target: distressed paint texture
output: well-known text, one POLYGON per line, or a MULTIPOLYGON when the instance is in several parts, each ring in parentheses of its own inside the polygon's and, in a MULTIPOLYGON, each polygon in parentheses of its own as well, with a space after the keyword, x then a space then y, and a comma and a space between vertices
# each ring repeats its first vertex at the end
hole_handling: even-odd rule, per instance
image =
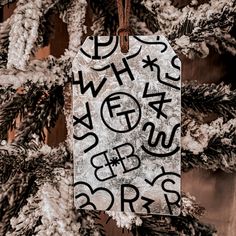
POLYGON ((100 36, 98 37, 88 37, 80 49, 72 64, 73 74, 74 159, 75 206, 79 208, 118 211, 132 211, 143 213, 178 215, 180 211, 180 145, 181 83, 180 79, 181 63, 167 41, 163 36, 129 36, 130 49, 128 54, 121 54, 119 46, 119 37, 113 36, 100 36))

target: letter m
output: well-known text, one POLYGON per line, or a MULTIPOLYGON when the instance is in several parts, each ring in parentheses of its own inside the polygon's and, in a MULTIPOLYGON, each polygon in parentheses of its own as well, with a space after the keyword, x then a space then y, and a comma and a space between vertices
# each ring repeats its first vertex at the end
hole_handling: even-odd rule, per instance
POLYGON ((96 89, 93 82, 94 81, 89 81, 85 86, 84 81, 82 71, 80 71, 78 72, 79 78, 79 80, 75 81, 74 76, 74 74, 72 80, 73 85, 75 85, 79 84, 80 86, 80 88, 81 94, 85 94, 88 89, 90 88, 92 96, 95 97, 96 97, 102 88, 105 83, 107 79, 107 78, 104 77, 100 83, 97 87, 96 89))

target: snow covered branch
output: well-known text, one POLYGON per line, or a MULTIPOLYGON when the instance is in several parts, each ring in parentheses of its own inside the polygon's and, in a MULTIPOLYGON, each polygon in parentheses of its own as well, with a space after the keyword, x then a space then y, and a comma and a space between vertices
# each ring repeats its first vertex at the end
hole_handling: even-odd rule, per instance
MULTIPOLYGON (((59 115, 62 111, 64 103, 63 94, 63 90, 62 86, 51 86, 49 89, 45 86, 28 83, 28 85, 26 82, 24 87, 21 91, 17 92, 8 100, 5 98, 3 103, 1 104, 0 117, 0 126, 1 130, 0 135, 0 139, 5 139, 8 129, 16 128, 16 137, 14 142, 18 144, 25 145, 31 141, 35 139, 35 134, 40 141, 44 140, 44 128, 49 129, 55 126, 56 121, 59 115), (15 120, 19 115, 21 118, 21 122, 19 127, 16 127, 15 120)), ((9 96, 8 92, 5 96, 9 96)))
POLYGON ((190 169, 195 167, 199 167, 204 169, 215 170, 220 169, 226 172, 234 172, 236 169, 236 119, 232 119, 225 123, 223 122, 223 118, 219 118, 209 124, 199 124, 194 120, 190 120, 185 122, 182 127, 182 159, 182 169, 186 171, 190 169))
POLYGON ((39 31, 40 22, 42 18, 47 11, 55 5, 60 0, 34 0, 30 1, 24 0, 20 0, 17 2, 17 6, 11 18, 11 29, 9 35, 9 41, 8 62, 7 64, 8 68, 15 68, 19 69, 24 70, 30 58, 30 56, 34 48, 39 35, 38 31, 39 31))
POLYGON ((3 68, 5 68, 7 63, 7 53, 8 49, 7 49, 9 44, 9 40, 10 24, 10 17, 9 19, 0 24, 0 69, 3 68))
POLYGON ((220 52, 221 48, 235 55, 236 53, 236 41, 229 33, 235 23, 236 4, 234 0, 211 0, 207 3, 200 5, 197 7, 188 5, 181 9, 174 7, 170 0, 160 0, 156 1, 150 0, 145 0, 141 2, 145 7, 155 15, 155 19, 159 26, 158 33, 161 33, 165 35, 170 39, 175 50, 179 51, 192 59, 196 54, 202 57, 208 56, 209 52, 208 45, 212 46, 220 52))
POLYGON ((6 144, 0 147, 0 166, 2 171, 0 178, 1 182, 0 195, 0 206, 3 211, 1 217, 0 231, 1 235, 16 235, 14 236, 28 235, 29 232, 37 234, 38 236, 51 235, 78 235, 85 236, 92 232, 96 235, 101 235, 103 229, 95 221, 98 217, 99 212, 94 212, 78 211, 74 208, 73 199, 72 156, 63 143, 56 148, 54 148, 44 145, 37 150, 24 149, 24 147, 6 144), (21 208, 18 207, 17 203, 21 204, 21 208))
POLYGON ((63 13, 62 17, 63 21, 67 23, 67 25, 69 36, 69 46, 68 48, 71 53, 71 57, 75 56, 77 54, 79 46, 80 46, 82 41, 82 37, 86 32, 85 20, 87 5, 87 1, 85 0, 79 0, 75 1, 71 0, 67 6, 67 10, 63 13))
POLYGON ((188 109, 192 109, 196 112, 207 113, 215 113, 221 116, 226 120, 229 118, 236 118, 236 90, 232 90, 230 85, 226 85, 222 83, 217 85, 215 84, 202 84, 196 85, 198 84, 185 84, 182 89, 182 111, 186 114, 188 109))
POLYGON ((20 87, 24 87, 28 84, 35 84, 40 87, 41 86, 46 86, 48 87, 58 85, 63 85, 68 79, 70 73, 69 68, 67 68, 69 60, 66 56, 61 59, 56 59, 51 56, 46 60, 42 61, 36 60, 31 61, 29 65, 25 67, 25 71, 14 69, 1 69, 0 78, 0 89, 3 90, 10 86, 11 88, 16 90, 20 87))

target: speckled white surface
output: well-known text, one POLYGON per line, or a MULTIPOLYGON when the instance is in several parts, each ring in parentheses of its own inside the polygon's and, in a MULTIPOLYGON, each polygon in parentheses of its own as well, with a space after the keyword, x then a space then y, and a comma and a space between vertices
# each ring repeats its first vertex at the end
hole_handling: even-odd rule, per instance
MULTIPOLYGON (((130 204, 121 200, 137 198, 132 204, 134 211, 142 213, 167 214, 178 215, 181 209, 175 204, 168 206, 167 202, 177 202, 180 192, 180 127, 176 125, 181 123, 181 100, 180 61, 164 37, 148 36, 129 37, 130 50, 128 54, 121 54, 119 44, 116 48, 118 37, 114 36, 108 46, 98 48, 98 55, 106 55, 114 49, 114 53, 103 59, 94 59, 87 55, 94 55, 94 37, 87 38, 82 47, 87 56, 80 50, 75 58, 72 66, 75 82, 80 80, 80 84, 73 84, 73 115, 78 118, 84 118, 82 123, 78 122, 74 127, 74 134, 77 138, 74 142, 74 171, 75 193, 75 206, 90 209, 118 211, 131 211, 130 204), (156 110, 148 103, 161 101, 161 96, 147 95, 165 92, 165 99, 172 99, 163 104, 162 111, 167 117, 160 115, 157 119, 157 112, 160 104, 154 104, 156 110), (104 84, 95 98, 92 94, 91 87, 81 92, 81 78, 79 78, 79 70, 83 78, 83 88, 92 80, 96 89, 104 79, 104 84), (121 86, 114 73, 114 66, 117 71, 125 69, 125 64, 129 66, 132 76, 126 71, 119 76, 123 83, 121 86), (123 113, 131 109, 131 113, 127 114, 132 130, 125 132, 129 125, 123 113), (157 65, 145 66, 148 56, 157 65), (164 171, 168 172, 159 177, 153 185, 148 183, 164 171), (91 115, 92 127, 89 121, 88 117, 82 117, 87 114, 86 103, 91 115), (95 133, 98 139, 98 144, 85 153, 84 151, 95 143, 95 133), (107 165, 113 158, 118 158, 118 163, 107 165), (107 100, 112 98, 110 102, 110 110, 109 112, 107 100), (167 156, 159 156, 170 152, 174 154, 167 156), (155 129, 152 138, 151 131, 153 126, 155 129), (159 133, 160 138, 159 142, 155 142, 159 133), (168 79, 167 73, 173 78, 180 79, 168 79), (107 159, 103 154, 97 155, 106 151, 107 159), (164 134, 159 132, 165 132, 166 140, 163 140, 164 134), (146 95, 144 96, 145 85, 147 89, 146 95), (173 134, 173 142, 171 142, 171 134, 173 134), (158 71, 161 75, 158 81, 158 71), (118 150, 122 160, 119 160, 118 150), (129 56, 138 54, 130 59, 129 56), (158 155, 150 155, 150 152, 158 155), (102 168, 96 170, 98 166, 102 168), (163 43, 167 45, 166 49, 163 43), (118 149, 114 148, 120 145, 118 149)), ((109 36, 100 36, 97 41, 104 42, 109 41, 109 36)))

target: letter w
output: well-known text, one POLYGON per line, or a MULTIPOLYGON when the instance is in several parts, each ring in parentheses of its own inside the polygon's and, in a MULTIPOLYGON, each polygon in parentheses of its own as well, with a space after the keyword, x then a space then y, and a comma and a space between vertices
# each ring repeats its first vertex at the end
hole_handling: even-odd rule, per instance
POLYGON ((90 82, 86 85, 84 85, 84 83, 82 71, 80 71, 78 72, 79 78, 78 82, 77 80, 76 82, 73 75, 73 84, 80 84, 81 95, 82 94, 84 94, 90 87, 93 98, 94 97, 96 97, 102 88, 105 83, 107 79, 107 78, 104 77, 96 89, 93 82, 94 81, 88 81, 90 82))

